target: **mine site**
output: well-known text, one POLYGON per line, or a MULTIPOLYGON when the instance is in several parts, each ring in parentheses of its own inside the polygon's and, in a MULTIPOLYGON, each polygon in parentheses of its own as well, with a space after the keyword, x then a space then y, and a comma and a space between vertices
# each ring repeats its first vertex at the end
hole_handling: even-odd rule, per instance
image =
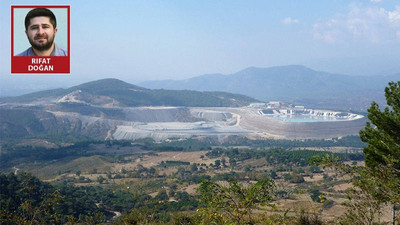
POLYGON ((299 108, 275 107, 265 104, 254 104, 246 107, 234 108, 223 107, 201 108, 196 107, 192 108, 166 107, 150 107, 130 108, 124 110, 130 120, 121 125, 117 125, 115 130, 111 136, 115 139, 131 139, 131 140, 150 137, 156 140, 163 140, 169 138, 217 135, 222 137, 232 135, 242 135, 255 138, 301 139, 310 138, 329 138, 350 135, 356 135, 360 129, 364 126, 366 120, 362 115, 340 112, 306 109, 303 107, 299 108), (186 112, 181 114, 187 115, 183 118, 178 118, 178 112, 186 112), (294 121, 290 120, 292 117, 297 119, 294 121), (164 116, 159 116, 161 111, 164 116))
MULTIPOLYGON (((337 110, 313 109, 306 106, 290 104, 282 101, 263 102, 238 95, 230 95, 218 93, 209 94, 198 92, 183 92, 177 95, 177 91, 165 93, 161 90, 151 90, 142 88, 113 79, 95 81, 96 84, 115 83, 111 93, 116 92, 118 86, 126 86, 124 97, 111 95, 100 90, 87 89, 86 85, 93 85, 90 83, 64 90, 60 90, 59 94, 52 95, 50 91, 40 98, 33 98, 21 96, 23 102, 18 102, 18 98, 4 99, 1 107, 12 119, 17 111, 23 114, 29 113, 32 119, 30 123, 22 126, 18 123, 14 125, 26 134, 34 135, 45 132, 58 135, 62 132, 66 134, 73 133, 103 140, 134 140, 146 138, 151 138, 157 141, 169 139, 189 138, 207 136, 215 137, 221 140, 230 136, 241 136, 252 139, 327 139, 352 135, 357 135, 366 123, 366 119, 363 115, 337 110), (207 100, 210 104, 204 102, 197 106, 193 106, 181 98, 186 95, 193 95, 197 102, 207 100), (142 96, 144 92, 151 97, 152 101, 144 105, 139 98, 132 97, 132 95, 142 96), (159 102, 159 96, 170 94, 166 103, 159 102), (172 105, 175 100, 178 104, 172 105)), ((4 127, 5 135, 14 135, 10 128, 4 127)))

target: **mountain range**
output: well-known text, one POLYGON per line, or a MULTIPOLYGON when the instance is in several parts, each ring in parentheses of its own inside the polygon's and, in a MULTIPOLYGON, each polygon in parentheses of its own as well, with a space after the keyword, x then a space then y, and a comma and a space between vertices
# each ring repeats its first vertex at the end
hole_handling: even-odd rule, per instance
POLYGON ((373 100, 383 105, 385 104, 384 89, 388 82, 400 80, 400 73, 386 76, 354 76, 338 74, 333 74, 326 72, 316 71, 306 67, 297 65, 284 66, 263 68, 251 67, 235 73, 227 75, 219 74, 209 74, 183 80, 168 80, 148 81, 140 83, 141 86, 154 89, 188 90, 207 91, 219 91, 242 94, 264 101, 285 101, 293 104, 302 105, 306 105, 306 107, 331 109, 365 111, 370 105, 373 100))

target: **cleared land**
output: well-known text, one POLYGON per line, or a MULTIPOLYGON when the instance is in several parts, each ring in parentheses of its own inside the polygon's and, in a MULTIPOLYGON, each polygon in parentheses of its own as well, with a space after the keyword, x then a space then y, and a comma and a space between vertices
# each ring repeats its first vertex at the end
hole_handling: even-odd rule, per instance
POLYGON ((351 135, 357 135, 359 131, 365 124, 365 118, 355 119, 344 121, 320 122, 288 122, 270 118, 259 113, 259 110, 247 107, 237 108, 226 108, 222 107, 214 108, 184 108, 188 111, 185 118, 175 116, 177 111, 182 112, 183 109, 179 110, 176 108, 167 107, 169 108, 150 108, 140 110, 147 115, 147 119, 142 119, 145 117, 139 115, 139 110, 134 111, 136 116, 129 115, 130 123, 117 125, 112 137, 116 139, 136 139, 150 137, 156 140, 163 140, 168 138, 202 136, 216 135, 218 136, 241 135, 254 138, 276 138, 299 139, 310 139, 330 138, 351 135), (160 109, 164 118, 156 119, 160 109))

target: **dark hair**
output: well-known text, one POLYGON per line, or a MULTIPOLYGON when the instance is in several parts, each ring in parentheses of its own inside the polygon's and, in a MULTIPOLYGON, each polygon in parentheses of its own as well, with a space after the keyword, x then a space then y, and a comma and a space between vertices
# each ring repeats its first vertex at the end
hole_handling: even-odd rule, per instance
POLYGON ((50 22, 53 26, 53 28, 56 28, 57 24, 56 22, 56 18, 52 11, 46 8, 35 8, 31 10, 30 10, 26 16, 25 19, 25 27, 27 31, 30 24, 30 19, 36 17, 43 16, 48 17, 50 18, 50 22))

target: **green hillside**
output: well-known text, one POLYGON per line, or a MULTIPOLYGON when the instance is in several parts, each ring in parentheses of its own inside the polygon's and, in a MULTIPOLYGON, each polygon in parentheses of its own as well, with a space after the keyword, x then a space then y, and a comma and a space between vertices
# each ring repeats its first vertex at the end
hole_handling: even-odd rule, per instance
POLYGON ((206 92, 183 90, 166 90, 162 89, 154 90, 144 88, 127 83, 117 79, 103 79, 101 80, 86 83, 66 89, 57 89, 38 92, 15 97, 1 98, 0 102, 15 102, 24 103, 43 100, 46 99, 56 99, 75 91, 80 90, 93 96, 105 96, 114 99, 124 106, 185 106, 208 107, 237 107, 247 105, 252 102, 257 102, 257 100, 243 95, 233 94, 222 92, 206 92))

